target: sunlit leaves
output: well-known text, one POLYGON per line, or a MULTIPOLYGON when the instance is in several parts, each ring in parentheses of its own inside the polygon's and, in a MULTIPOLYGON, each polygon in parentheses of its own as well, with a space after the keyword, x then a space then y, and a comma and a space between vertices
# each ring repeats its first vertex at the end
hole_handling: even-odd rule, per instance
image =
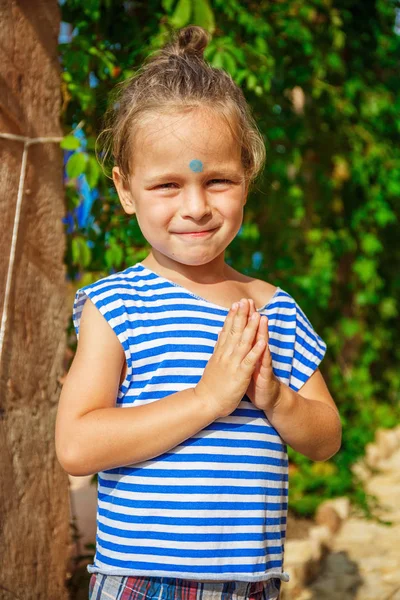
POLYGON ((69 178, 75 178, 82 174, 85 170, 88 157, 86 153, 81 152, 77 152, 70 156, 66 165, 66 172, 69 178))
POLYGON ((100 0, 85 0, 85 1, 82 5, 83 12, 88 16, 92 19, 90 20, 96 21, 100 19, 101 12, 100 11, 100 0))
POLYGON ((398 317, 399 313, 398 304, 394 297, 388 297, 381 300, 379 307, 379 312, 381 317, 386 320, 393 318, 398 317))
MULTIPOLYGON (((215 28, 215 23, 214 14, 209 2, 209 0, 178 0, 173 13, 170 17, 170 23, 177 29, 189 24, 198 25, 202 27, 211 33, 213 33, 215 28)), ((164 9, 168 12, 172 9, 173 2, 164 2, 164 9)))
POLYGON ((80 142, 78 138, 72 135, 68 135, 61 141, 60 145, 63 149, 68 150, 77 150, 80 146, 80 142))
POLYGON ((85 176, 88 184, 90 188, 95 188, 98 182, 101 173, 101 169, 96 159, 93 155, 89 155, 86 163, 85 172, 85 176))
POLYGON ((122 248, 116 241, 114 238, 110 238, 109 243, 109 248, 106 249, 105 254, 105 261, 108 268, 114 267, 117 269, 120 267, 124 258, 124 252, 122 248))
POLYGON ((383 250, 383 246, 377 236, 372 233, 368 232, 361 238, 361 247, 364 253, 371 256, 380 252, 383 250))
POLYGON ((353 264, 353 271, 357 274, 359 278, 362 283, 367 283, 372 280, 376 276, 376 272, 377 264, 376 260, 367 258, 362 256, 358 256, 353 264))
POLYGON ((192 0, 178 0, 178 1, 173 14, 170 19, 171 24, 176 28, 180 28, 183 27, 189 23, 192 13, 192 0))
POLYGON ((90 263, 91 259, 91 251, 87 244, 87 241, 81 236, 76 236, 71 239, 72 259, 73 263, 78 266, 84 269, 88 267, 90 263))
POLYGON ((101 169, 99 164, 94 156, 85 152, 76 152, 69 157, 66 166, 66 173, 69 178, 74 179, 84 174, 88 183, 89 187, 94 188, 97 184, 101 173, 101 169))
POLYGON ((193 0, 193 23, 194 23, 203 27, 211 33, 213 33, 215 29, 215 22, 213 10, 212 10, 210 5, 209 0, 193 0))
POLYGON ((245 240, 258 241, 260 236, 259 228, 258 227, 256 223, 252 223, 248 222, 243 224, 240 231, 238 235, 245 240))

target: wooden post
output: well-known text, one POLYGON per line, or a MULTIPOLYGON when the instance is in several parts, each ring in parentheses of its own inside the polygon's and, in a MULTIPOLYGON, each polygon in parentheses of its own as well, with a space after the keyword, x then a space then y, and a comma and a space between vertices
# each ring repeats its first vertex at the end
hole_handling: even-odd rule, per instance
MULTIPOLYGON (((57 462, 54 444, 54 427, 66 342, 65 331, 70 311, 66 301, 64 216, 65 212, 63 184, 62 153, 58 142, 33 144, 28 148, 26 173, 7 309, 0 369, 0 599, 67 600, 65 578, 69 540, 69 515, 68 478, 57 462)), ((59 118, 61 103, 58 40, 60 13, 57 0, 0 0, 0 132, 31 137, 57 137, 62 135, 59 118)), ((24 144, 0 137, 0 316, 6 310, 5 296, 24 144)))

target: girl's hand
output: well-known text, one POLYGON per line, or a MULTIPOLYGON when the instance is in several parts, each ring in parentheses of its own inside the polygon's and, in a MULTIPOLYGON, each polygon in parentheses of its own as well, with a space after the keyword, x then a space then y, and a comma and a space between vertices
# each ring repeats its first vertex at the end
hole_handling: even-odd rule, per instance
POLYGON ((215 345, 213 353, 206 366, 199 382, 194 388, 196 395, 202 396, 207 403, 212 406, 217 417, 223 417, 232 413, 240 403, 248 387, 256 364, 264 350, 265 343, 264 339, 255 340, 260 318, 258 313, 253 320, 249 318, 249 303, 247 299, 243 299, 243 305, 231 308, 218 335, 218 339, 215 345))
MULTIPOLYGON (((272 411, 279 401, 281 388, 279 380, 274 375, 272 367, 272 358, 269 348, 268 319, 264 314, 260 319, 256 337, 254 341, 256 343, 260 340, 265 340, 265 348, 254 369, 250 383, 246 393, 254 405, 261 410, 266 411, 272 411)), ((254 301, 251 299, 249 318, 256 311, 254 301)))

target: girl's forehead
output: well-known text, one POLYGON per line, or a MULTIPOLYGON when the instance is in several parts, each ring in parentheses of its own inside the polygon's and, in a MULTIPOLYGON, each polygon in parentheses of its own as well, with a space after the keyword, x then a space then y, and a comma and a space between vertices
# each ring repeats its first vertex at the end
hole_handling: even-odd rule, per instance
POLYGON ((241 159, 241 146, 233 136, 231 131, 225 120, 220 117, 210 121, 210 115, 189 114, 182 115, 160 115, 140 127, 135 143, 134 161, 137 167, 148 167, 159 164, 176 163, 187 165, 192 171, 201 172, 205 166, 209 166, 219 162, 223 162, 241 159))
POLYGON ((152 118, 147 118, 139 128, 136 136, 142 144, 152 147, 159 144, 172 143, 192 146, 199 151, 203 147, 206 149, 214 145, 219 145, 223 142, 234 142, 231 129, 226 121, 221 116, 207 112, 193 111, 188 113, 170 115, 166 114, 156 115, 152 118))

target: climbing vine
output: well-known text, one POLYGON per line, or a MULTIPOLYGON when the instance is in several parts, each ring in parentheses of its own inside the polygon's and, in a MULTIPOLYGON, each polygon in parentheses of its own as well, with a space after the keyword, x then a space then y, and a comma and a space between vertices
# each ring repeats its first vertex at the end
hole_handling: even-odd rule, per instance
POLYGON ((140 2, 113 0, 65 0, 61 8, 66 38, 61 44, 64 140, 68 215, 66 219, 68 277, 78 287, 143 259, 149 250, 136 221, 123 212, 110 180, 101 172, 93 153, 109 90, 136 70, 145 56, 164 42, 171 30, 192 23, 205 27, 214 35, 205 55, 213 66, 226 69, 243 89, 263 135, 267 151, 266 169, 250 192, 242 228, 226 252, 227 259, 237 270, 278 285, 294 296, 329 347, 320 368, 342 415, 343 438, 341 451, 327 462, 315 463, 290 449, 290 507, 299 514, 310 515, 324 498, 346 494, 369 513, 370 501, 350 467, 364 453, 365 445, 373 439, 376 427, 392 427, 399 421, 400 349, 399 310, 400 285, 398 220, 400 201, 400 83, 399 74, 400 40, 399 1, 384 0, 308 0, 241 2, 234 0, 171 0, 140 2))

